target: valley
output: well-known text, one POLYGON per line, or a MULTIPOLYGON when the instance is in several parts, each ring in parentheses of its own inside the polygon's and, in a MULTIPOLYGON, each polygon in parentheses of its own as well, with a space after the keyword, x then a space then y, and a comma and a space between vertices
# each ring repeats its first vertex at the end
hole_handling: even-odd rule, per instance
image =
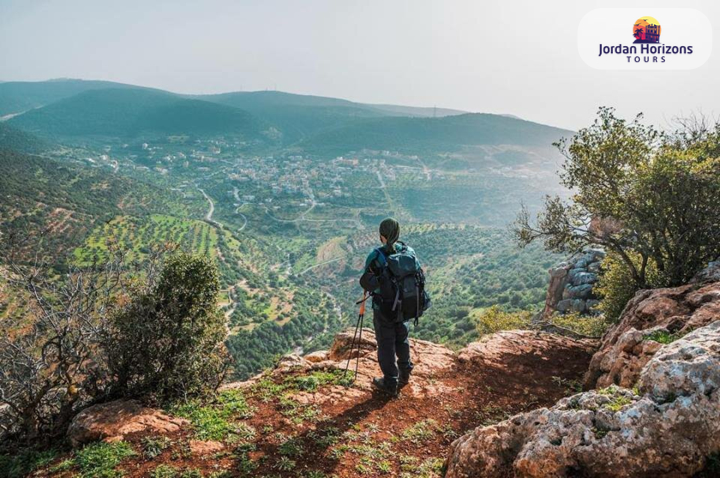
MULTIPOLYGON (((214 257, 221 269, 223 293, 221 306, 229 320, 228 347, 234 357, 233 376, 244 379, 271 365, 281 355, 298 348, 307 352, 326 347, 337 331, 351 324, 355 316, 354 303, 360 293, 357 281, 366 254, 377 245, 376 225, 386 216, 396 217, 402 224, 402 237, 417 250, 426 269, 434 304, 413 335, 459 347, 478 337, 473 317, 496 303, 506 310, 538 310, 543 302, 548 268, 559 258, 535 246, 520 250, 512 243, 506 228, 523 202, 537 209, 544 193, 561 192, 554 176, 560 156, 550 146, 566 131, 507 117, 447 111, 445 117, 426 117, 438 112, 411 108, 396 116, 398 110, 325 98, 265 92, 208 97, 186 97, 131 86, 100 88, 88 88, 2 122, 1 148, 16 151, 3 159, 3 169, 34 163, 40 169, 23 171, 39 189, 14 186, 18 174, 10 173, 1 178, 3 230, 23 233, 28 222, 55 246, 52 261, 59 270, 91 267, 121 250, 128 262, 141 264, 155 250, 173 246, 214 257), (45 187, 29 176, 45 170, 52 164, 45 187), (93 198, 87 203, 63 198, 93 198), (58 189, 58 200, 45 195, 58 189), (113 192, 121 185, 127 189, 122 194, 113 192)), ((22 104, 7 98, 8 83, 0 86, 0 105, 22 104)), ((58 95, 55 83, 40 98, 58 95)))

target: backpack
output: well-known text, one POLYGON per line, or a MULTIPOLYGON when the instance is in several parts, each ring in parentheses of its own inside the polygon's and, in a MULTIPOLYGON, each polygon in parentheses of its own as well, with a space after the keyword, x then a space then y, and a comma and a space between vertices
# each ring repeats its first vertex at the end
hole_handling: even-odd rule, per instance
POLYGON ((379 279, 380 284, 379 305, 383 316, 395 322, 402 322, 413 319, 416 326, 423 312, 429 308, 431 304, 430 298, 425 289, 425 276, 413 250, 403 243, 398 241, 402 248, 389 255, 383 247, 377 248, 381 272, 379 279))

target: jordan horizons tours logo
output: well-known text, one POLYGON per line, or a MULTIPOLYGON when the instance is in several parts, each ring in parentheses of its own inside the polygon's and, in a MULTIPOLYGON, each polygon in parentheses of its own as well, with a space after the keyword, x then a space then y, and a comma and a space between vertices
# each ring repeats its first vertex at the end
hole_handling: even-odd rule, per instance
POLYGON ((662 30, 661 26, 658 20, 651 16, 644 16, 635 21, 633 25, 632 35, 636 40, 630 45, 623 45, 622 43, 615 45, 599 45, 599 57, 611 55, 625 55, 628 63, 664 63, 673 57, 673 55, 693 55, 693 45, 668 45, 659 42, 662 30))

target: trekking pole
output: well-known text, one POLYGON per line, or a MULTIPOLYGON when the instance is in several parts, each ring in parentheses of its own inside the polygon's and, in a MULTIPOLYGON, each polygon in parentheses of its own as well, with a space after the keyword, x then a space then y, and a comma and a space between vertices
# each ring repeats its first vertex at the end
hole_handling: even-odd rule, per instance
POLYGON ((365 302, 367 298, 367 292, 365 292, 362 300, 356 303, 361 305, 358 318, 355 329, 344 373, 344 377, 346 378, 350 362, 352 358, 352 353, 355 348, 356 342, 357 342, 358 353, 356 359, 355 375, 348 385, 352 385, 356 379, 359 364, 360 346, 360 342, 362 334, 362 325, 364 321, 365 306, 365 302), (359 332, 359 339, 358 336, 358 330, 359 332))

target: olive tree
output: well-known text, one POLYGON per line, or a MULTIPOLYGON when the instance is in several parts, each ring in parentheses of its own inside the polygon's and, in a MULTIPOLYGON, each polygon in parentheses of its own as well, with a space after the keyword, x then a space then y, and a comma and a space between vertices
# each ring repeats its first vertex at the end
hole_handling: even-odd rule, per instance
POLYGON ((613 108, 600 108, 598 116, 592 125, 577 132, 570 140, 562 139, 556 145, 565 158, 560 175, 561 183, 573 192, 569 200, 547 196, 544 208, 534 221, 524 205, 513 227, 515 237, 522 246, 542 239, 547 249, 559 252, 574 252, 588 245, 601 246, 619 258, 637 289, 660 285, 672 286, 686 283, 704 264, 720 256, 720 126, 685 122, 678 131, 668 135, 641 123, 642 114, 629 121, 616 117, 613 108), (659 283, 651 284, 647 277, 650 266, 657 274, 659 283))

